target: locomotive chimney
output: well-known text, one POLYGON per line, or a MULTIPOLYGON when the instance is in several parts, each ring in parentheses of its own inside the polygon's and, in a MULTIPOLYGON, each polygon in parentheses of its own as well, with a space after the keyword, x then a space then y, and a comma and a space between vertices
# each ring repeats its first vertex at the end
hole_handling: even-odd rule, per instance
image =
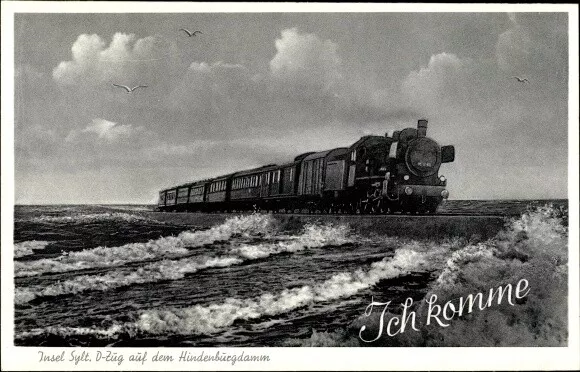
POLYGON ((420 119, 419 121, 418 119, 417 130, 417 136, 418 138, 425 137, 426 135, 427 128, 428 122, 426 119, 420 119))

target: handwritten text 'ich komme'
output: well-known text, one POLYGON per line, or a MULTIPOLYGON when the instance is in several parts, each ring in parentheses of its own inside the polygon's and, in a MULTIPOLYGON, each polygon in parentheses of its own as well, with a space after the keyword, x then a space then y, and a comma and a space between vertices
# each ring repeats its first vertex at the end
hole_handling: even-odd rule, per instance
MULTIPOLYGON (((494 299, 497 295, 497 305, 500 305, 504 296, 507 292, 507 301, 510 305, 515 306, 512 294, 512 285, 509 284, 504 287, 500 286, 490 289, 488 297, 486 302, 484 302, 484 295, 480 292, 475 295, 471 294, 465 297, 460 297, 458 305, 453 304, 454 299, 449 301, 442 305, 436 304, 438 297, 434 294, 425 300, 428 305, 427 318, 425 324, 430 325, 432 321, 436 321, 440 327, 447 327, 450 325, 449 321, 456 317, 460 317, 465 313, 471 313, 477 300, 479 311, 494 306, 494 299)), ((415 331, 419 330, 416 326, 416 311, 408 311, 413 304, 412 298, 407 298, 402 306, 403 310, 401 315, 391 317, 386 324, 386 334, 391 337, 404 332, 409 325, 415 331)), ((362 334, 367 328, 364 324, 359 331, 359 338, 364 342, 373 342, 377 340, 382 336, 385 325, 385 315, 391 302, 375 302, 373 299, 371 304, 366 307, 365 316, 370 316, 374 306, 384 306, 379 321, 379 328, 376 337, 372 339, 364 338, 362 334)), ((529 283, 526 279, 521 279, 517 284, 515 290, 515 299, 521 300, 530 292, 529 283)))

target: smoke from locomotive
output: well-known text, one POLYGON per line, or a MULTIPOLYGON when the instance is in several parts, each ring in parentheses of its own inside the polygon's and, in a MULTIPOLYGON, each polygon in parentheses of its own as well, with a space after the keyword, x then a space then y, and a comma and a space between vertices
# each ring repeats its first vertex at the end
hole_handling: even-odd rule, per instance
POLYGON ((449 196, 445 177, 438 174, 441 164, 454 161, 455 151, 454 146, 441 146, 427 135, 427 120, 420 119, 416 128, 406 128, 400 131, 389 132, 384 136, 364 136, 352 145, 320 152, 310 152, 299 155, 292 162, 281 165, 272 164, 214 178, 197 181, 162 190, 159 195, 158 208, 162 211, 222 211, 267 210, 292 212, 297 209, 330 213, 434 213, 441 202, 449 196))

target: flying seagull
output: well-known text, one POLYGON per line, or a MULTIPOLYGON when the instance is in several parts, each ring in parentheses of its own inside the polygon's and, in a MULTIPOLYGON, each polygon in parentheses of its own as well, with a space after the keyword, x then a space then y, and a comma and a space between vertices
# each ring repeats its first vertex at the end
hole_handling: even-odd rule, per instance
POLYGON ((515 78, 518 82, 525 83, 530 83, 528 79, 526 78, 522 78, 515 76, 512 77, 515 78))
POLYGON ((194 31, 195 32, 190 32, 189 30, 182 28, 181 27, 180 31, 183 31, 187 33, 189 37, 195 36, 199 33, 200 34, 202 34, 202 32, 198 30, 194 31))
POLYGON ((124 85, 112 84, 113 86, 122 88, 126 90, 128 94, 132 92, 138 88, 145 88, 149 86, 143 85, 139 85, 132 88, 129 87, 124 85))

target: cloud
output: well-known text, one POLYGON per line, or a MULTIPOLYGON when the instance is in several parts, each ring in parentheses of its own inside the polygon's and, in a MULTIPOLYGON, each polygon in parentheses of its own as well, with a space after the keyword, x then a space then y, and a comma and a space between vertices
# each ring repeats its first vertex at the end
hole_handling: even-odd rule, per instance
MULTIPOLYGON (((67 86, 82 85, 92 85, 105 82, 118 81, 123 84, 132 84, 145 77, 150 70, 152 62, 167 60, 171 56, 175 46, 161 37, 151 36, 139 39, 133 34, 115 33, 109 45, 98 34, 81 34, 72 46, 72 60, 60 62, 54 69, 52 75, 57 83, 67 86)), ((160 66, 154 66, 157 70, 160 66)))
POLYGON ((503 33, 499 36, 496 48, 496 53, 498 65, 504 70, 509 71, 516 71, 520 68, 524 61, 530 58, 532 46, 532 41, 523 28, 516 23, 513 15, 510 19, 512 19, 514 23, 513 27, 503 33))
POLYGON ((130 124, 119 124, 100 118, 96 118, 88 125, 80 131, 75 129, 71 131, 65 139, 68 142, 72 142, 78 139, 85 133, 96 134, 98 139, 110 143, 129 138, 139 132, 143 131, 143 127, 134 127, 130 124))
MULTIPOLYGON (((511 26, 499 36, 496 46, 496 56, 499 67, 507 73, 527 75, 541 84, 548 84, 554 92, 564 85, 567 79, 568 61, 568 19, 566 13, 545 13, 541 14, 527 13, 510 13, 509 17, 511 26)), ((564 86, 564 91, 568 91, 564 86)))
POLYGON ((167 97, 167 106, 175 116, 184 119, 171 128, 172 134, 180 138, 245 138, 286 135, 306 129, 331 127, 337 130, 346 127, 366 127, 375 123, 416 119, 416 112, 408 107, 392 107, 392 93, 369 88, 350 78, 352 74, 343 67, 337 44, 330 40, 324 40, 314 34, 301 32, 296 28, 283 29, 278 39, 274 43, 276 52, 269 61, 268 69, 260 73, 253 73, 245 65, 222 62, 209 63, 200 61, 192 62, 186 73, 167 97))
POLYGON ((341 67, 341 59, 338 54, 338 45, 330 40, 322 40, 313 34, 299 33, 296 28, 282 30, 280 39, 275 40, 276 54, 270 62, 270 71, 273 78, 281 80, 291 85, 312 86, 325 91, 330 90, 343 78, 341 67))

